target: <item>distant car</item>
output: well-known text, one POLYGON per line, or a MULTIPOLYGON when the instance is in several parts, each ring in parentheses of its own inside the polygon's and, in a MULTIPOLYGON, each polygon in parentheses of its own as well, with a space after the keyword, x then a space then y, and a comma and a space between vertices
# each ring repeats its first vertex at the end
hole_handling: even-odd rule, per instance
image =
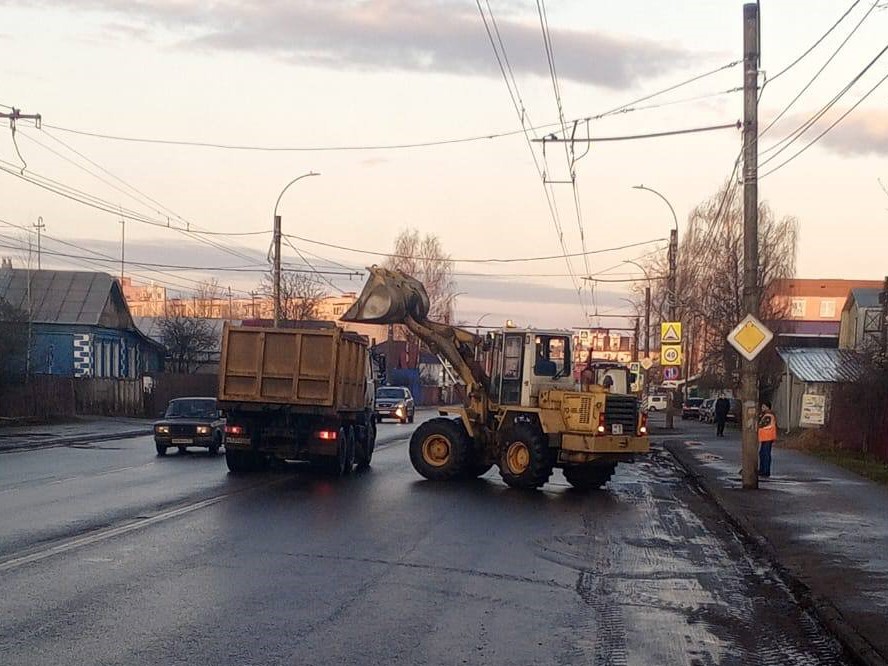
POLYGON ((731 422, 738 423, 741 421, 742 403, 739 399, 729 398, 730 406, 726 421, 731 422))
POLYGON ((706 423, 710 423, 714 422, 714 411, 715 399, 709 398, 711 399, 705 399, 700 407, 699 414, 699 421, 706 423))
POLYGON ((643 410, 649 412, 665 411, 667 408, 668 400, 668 396, 664 395, 648 395, 643 402, 643 410))
POLYGON ((413 423, 415 412, 415 401, 409 389, 402 387, 387 386, 378 388, 376 392, 375 407, 375 414, 377 422, 381 422, 385 418, 392 418, 404 423, 413 423))
POLYGON ((225 420, 221 418, 216 405, 216 399, 211 397, 191 397, 171 400, 162 419, 154 423, 154 437, 158 456, 165 456, 167 448, 177 447, 180 453, 184 453, 188 447, 206 447, 214 456, 224 444, 224 434, 225 420))
POLYGON ((700 408, 704 401, 702 398, 689 398, 682 404, 682 412, 681 419, 700 419, 700 408))

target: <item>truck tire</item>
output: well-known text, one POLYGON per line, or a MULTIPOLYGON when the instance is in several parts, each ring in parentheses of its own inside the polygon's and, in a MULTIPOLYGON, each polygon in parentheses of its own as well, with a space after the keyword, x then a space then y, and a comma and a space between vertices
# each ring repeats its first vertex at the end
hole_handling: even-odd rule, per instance
POLYGON ((411 462, 415 470, 426 479, 433 481, 445 481, 460 476, 464 470, 469 447, 468 437, 463 427, 448 418, 438 417, 425 422, 416 429, 411 438, 409 448, 411 462))
POLYGON ((251 451, 247 451, 226 449, 225 457, 229 472, 236 475, 241 474, 245 474, 256 471, 260 466, 255 453, 251 451))
POLYGON ((376 431, 375 419, 369 419, 363 429, 363 437, 358 439, 356 454, 356 462, 358 469, 365 469, 369 467, 372 459, 373 453, 375 449, 376 431))
POLYGON ((356 430, 353 426, 349 426, 346 430, 347 444, 343 472, 344 475, 350 475, 352 472, 355 464, 356 456, 357 441, 356 430))
POLYGON ((548 445, 547 437, 535 427, 524 423, 518 423, 506 432, 503 441, 499 466, 501 476, 504 482, 511 487, 525 489, 535 489, 545 484, 551 475, 554 464, 554 456, 548 445))
POLYGON ((572 486, 578 490, 585 491, 602 488, 610 479, 614 472, 616 467, 616 463, 597 464, 596 463, 581 465, 574 465, 566 467, 562 470, 567 480, 572 486))

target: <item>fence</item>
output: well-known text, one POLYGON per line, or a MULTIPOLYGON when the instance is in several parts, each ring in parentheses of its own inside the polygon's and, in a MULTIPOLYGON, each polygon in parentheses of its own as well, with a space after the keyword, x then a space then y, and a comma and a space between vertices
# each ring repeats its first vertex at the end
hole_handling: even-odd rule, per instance
POLYGON ((146 392, 144 398, 145 402, 144 407, 145 414, 149 417, 156 417, 164 411, 170 400, 183 397, 215 397, 217 392, 218 380, 215 374, 170 374, 158 374, 152 378, 150 391, 146 392))
POLYGON ((74 380, 75 413, 79 415, 94 415, 139 417, 144 415, 142 381, 137 379, 99 378, 78 378, 74 380))
POLYGON ((842 448, 872 455, 888 463, 888 398, 883 391, 873 390, 869 387, 856 384, 848 384, 840 387, 832 392, 829 414, 828 430, 833 437, 842 443, 842 448))
POLYGON ((30 378, 28 382, 11 383, 0 387, 0 418, 33 418, 43 420, 75 416, 75 402, 74 379, 39 375, 30 378))

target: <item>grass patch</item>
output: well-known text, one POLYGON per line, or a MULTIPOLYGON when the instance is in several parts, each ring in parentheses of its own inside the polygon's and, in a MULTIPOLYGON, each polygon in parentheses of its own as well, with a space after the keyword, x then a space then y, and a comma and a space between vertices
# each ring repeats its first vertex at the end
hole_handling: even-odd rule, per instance
POLYGON ((778 445, 783 448, 803 451, 821 459, 846 469, 863 477, 877 482, 884 485, 888 485, 888 464, 874 456, 845 448, 842 443, 823 431, 811 429, 805 429, 792 433, 779 441, 778 445))

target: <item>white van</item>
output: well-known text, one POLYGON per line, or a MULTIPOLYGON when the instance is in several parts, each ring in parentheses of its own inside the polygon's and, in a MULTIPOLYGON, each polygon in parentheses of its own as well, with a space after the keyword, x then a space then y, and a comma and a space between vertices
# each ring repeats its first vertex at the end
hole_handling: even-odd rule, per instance
POLYGON ((666 411, 668 396, 664 395, 649 395, 644 400, 642 407, 643 410, 649 412, 666 411))

